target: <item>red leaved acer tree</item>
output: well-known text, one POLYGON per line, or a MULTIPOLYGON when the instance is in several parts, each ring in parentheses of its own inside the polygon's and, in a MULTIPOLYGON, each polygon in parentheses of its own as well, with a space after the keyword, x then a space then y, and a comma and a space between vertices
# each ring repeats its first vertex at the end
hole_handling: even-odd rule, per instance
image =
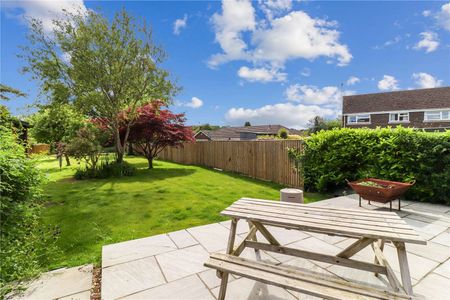
MULTIPOLYGON (((137 115, 130 128, 128 140, 134 145, 136 150, 141 153, 147 158, 149 169, 153 168, 153 160, 165 147, 172 146, 180 146, 185 142, 194 142, 194 135, 192 129, 184 124, 186 120, 184 114, 175 114, 167 109, 162 109, 165 104, 161 101, 154 101, 137 108, 137 115)), ((123 128, 122 133, 125 134, 125 128, 123 128)), ((126 117, 125 113, 122 117, 126 117)))

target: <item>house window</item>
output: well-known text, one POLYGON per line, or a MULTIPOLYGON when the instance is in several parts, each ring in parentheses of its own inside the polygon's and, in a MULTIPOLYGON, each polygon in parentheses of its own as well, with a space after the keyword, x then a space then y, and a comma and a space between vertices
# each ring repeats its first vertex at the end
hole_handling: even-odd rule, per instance
POLYGON ((368 114, 364 114, 366 115, 352 115, 347 117, 347 124, 366 124, 370 123, 370 115, 368 114))
POLYGON ((440 110, 442 111, 437 110, 435 111, 426 111, 425 113, 424 120, 427 121, 450 121, 450 110, 440 110))
POLYGON ((389 118, 389 122, 394 123, 405 123, 409 122, 409 113, 407 112, 403 112, 401 113, 390 113, 389 118))

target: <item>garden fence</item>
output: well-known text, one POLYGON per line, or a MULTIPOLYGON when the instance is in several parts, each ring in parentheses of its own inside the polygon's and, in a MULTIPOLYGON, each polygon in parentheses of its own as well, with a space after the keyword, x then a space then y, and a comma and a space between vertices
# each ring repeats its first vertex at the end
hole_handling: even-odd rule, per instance
POLYGON ((289 158, 287 149, 292 147, 303 151, 303 141, 299 140, 273 140, 269 141, 210 141, 190 143, 186 143, 181 147, 169 147, 165 149, 158 155, 160 159, 185 164, 197 165, 221 169, 227 171, 232 171, 255 178, 272 181, 286 186, 295 187, 303 187, 303 176, 295 169, 295 162, 289 158))

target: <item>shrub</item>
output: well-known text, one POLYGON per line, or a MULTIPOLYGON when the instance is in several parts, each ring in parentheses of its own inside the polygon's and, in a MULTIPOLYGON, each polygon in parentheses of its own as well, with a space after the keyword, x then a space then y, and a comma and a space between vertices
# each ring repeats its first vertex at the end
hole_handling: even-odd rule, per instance
POLYGON ((74 175, 75 179, 80 180, 92 178, 98 178, 98 179, 115 177, 132 176, 136 173, 136 168, 124 161, 122 163, 103 161, 94 169, 89 168, 85 169, 78 169, 74 175))
POLYGON ((399 127, 394 129, 390 128, 376 129, 354 129, 344 128, 318 132, 305 141, 305 150, 303 154, 290 150, 291 155, 303 166, 305 187, 307 190, 328 191, 345 186, 345 179, 354 180, 365 177, 376 177, 390 180, 408 182, 416 179, 416 183, 406 194, 407 199, 450 204, 450 131, 443 133, 435 133, 419 131, 399 127))
POLYGON ((54 240, 57 237, 40 223, 40 207, 41 185, 44 178, 40 171, 35 167, 34 162, 26 157, 24 147, 18 143, 17 138, 11 129, 0 125, 0 225, 0 298, 16 287, 18 282, 38 274, 42 266, 48 264, 47 260, 56 250, 54 240))
POLYGON ((87 169, 95 170, 101 154, 102 149, 102 145, 107 138, 105 134, 98 128, 94 125, 89 123, 77 131, 76 135, 66 147, 65 152, 69 155, 75 157, 79 162, 83 161, 85 164, 87 169))
POLYGON ((288 138, 288 134, 289 134, 288 130, 284 128, 280 128, 280 130, 278 132, 278 137, 282 139, 286 139, 288 138))

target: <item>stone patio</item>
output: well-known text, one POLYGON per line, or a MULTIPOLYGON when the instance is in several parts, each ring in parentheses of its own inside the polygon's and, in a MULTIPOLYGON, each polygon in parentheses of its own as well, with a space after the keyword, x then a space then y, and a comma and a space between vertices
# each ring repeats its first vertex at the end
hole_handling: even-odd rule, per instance
MULTIPOLYGON (((225 252, 228 235, 229 221, 195 227, 160 235, 104 246, 102 253, 102 299, 217 299, 220 281, 216 276, 216 272, 202 266, 211 252, 225 252)), ((426 246, 407 244, 408 257, 415 293, 422 295, 429 299, 450 299, 450 207, 441 205, 402 201, 403 207, 399 215, 429 242, 426 246)), ((284 255, 262 252, 262 259, 272 263, 312 269, 318 272, 340 277, 350 281, 364 282, 376 286, 385 286, 386 279, 382 276, 376 277, 371 273, 304 259, 288 257, 284 255)), ((282 244, 334 255, 354 240, 349 238, 331 237, 326 235, 274 228, 270 230, 282 244)), ((314 297, 230 275, 226 299, 314 299, 314 297)), ((344 196, 317 202, 309 205, 349 208, 359 207, 355 196, 344 196)), ((385 247, 385 254, 400 278, 397 256, 394 248, 390 244, 385 247)), ((373 251, 368 247, 354 258, 373 262, 373 251)), ((242 238, 249 229, 245 222, 238 222, 238 233, 242 238)), ((366 200, 362 209, 388 209, 380 204, 368 205, 366 200)), ((251 249, 246 249, 241 256, 255 259, 255 254, 251 249)))
POLYGON ((29 299, 42 300, 46 299, 77 300, 89 300, 91 293, 93 264, 69 268, 63 268, 44 273, 35 280, 29 283, 25 291, 19 295, 12 295, 5 297, 8 299, 29 299))

